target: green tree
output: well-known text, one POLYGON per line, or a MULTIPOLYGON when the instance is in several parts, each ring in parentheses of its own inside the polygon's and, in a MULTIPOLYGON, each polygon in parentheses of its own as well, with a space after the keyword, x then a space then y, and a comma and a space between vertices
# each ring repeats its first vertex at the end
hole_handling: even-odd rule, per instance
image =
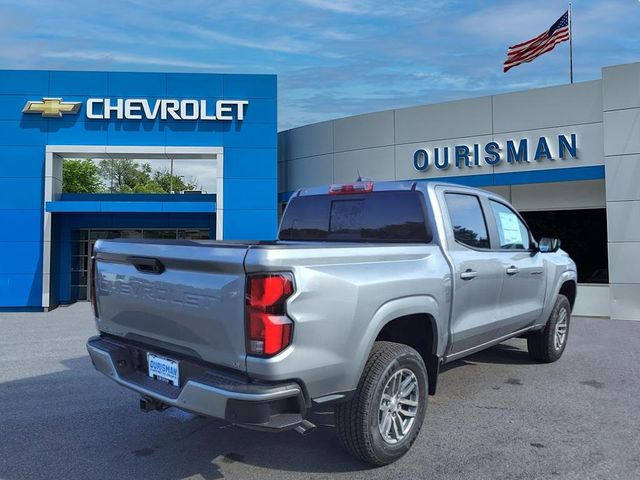
POLYGON ((130 159, 111 159, 101 161, 98 168, 101 176, 108 192, 113 193, 165 193, 178 192, 197 189, 197 180, 186 181, 182 176, 172 175, 169 168, 154 171, 150 163, 139 163, 130 159))
POLYGON ((109 159, 107 160, 102 160, 99 165, 99 170, 101 175, 105 182, 107 189, 110 193, 130 193, 135 191, 138 185, 148 183, 151 179, 151 175, 152 169, 149 163, 139 164, 133 160, 129 159, 109 159))
POLYGON ((102 184, 100 178, 100 172, 99 167, 94 164, 90 159, 65 159, 63 162, 63 182, 62 191, 65 193, 98 193, 102 191, 102 184))
POLYGON ((162 187, 162 186, 153 180, 146 183, 139 184, 133 189, 134 193, 167 193, 162 187))
POLYGON ((197 189, 197 182, 192 180, 186 181, 182 176, 172 175, 169 169, 165 168, 165 169, 155 171, 153 177, 153 181, 159 185, 165 193, 171 193, 171 191, 178 192, 188 190, 193 190, 197 189))

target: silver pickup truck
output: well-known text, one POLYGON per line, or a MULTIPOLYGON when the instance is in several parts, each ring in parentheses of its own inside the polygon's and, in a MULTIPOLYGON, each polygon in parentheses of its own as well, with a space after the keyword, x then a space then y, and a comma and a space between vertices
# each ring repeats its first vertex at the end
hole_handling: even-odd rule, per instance
POLYGON ((436 182, 363 182, 304 189, 294 193, 284 213, 277 242, 171 241, 98 241, 92 271, 94 313, 99 335, 88 340, 87 347, 95 368, 116 382, 141 394, 140 407, 146 411, 175 407, 250 428, 274 431, 294 429, 304 434, 316 428, 305 418, 313 408, 333 406, 338 438, 347 451, 373 465, 393 463, 411 447, 423 424, 428 396, 435 394, 439 367, 515 336, 526 337, 531 358, 550 363, 561 357, 568 339, 570 314, 576 297, 576 266, 555 239, 543 238, 537 243, 521 216, 502 198, 487 191, 436 182))

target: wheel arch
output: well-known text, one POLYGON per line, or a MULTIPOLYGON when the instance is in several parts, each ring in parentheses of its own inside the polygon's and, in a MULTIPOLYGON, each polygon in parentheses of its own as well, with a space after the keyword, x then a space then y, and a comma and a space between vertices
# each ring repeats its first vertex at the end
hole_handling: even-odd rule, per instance
POLYGON ((574 306, 577 294, 577 284, 575 280, 571 279, 569 280, 565 280, 561 285, 558 293, 563 295, 567 297, 569 301, 572 311, 574 306))
POLYGON ((405 344, 413 348, 420 353, 426 364, 426 358, 431 355, 436 354, 437 350, 438 336, 438 329, 436 320, 431 314, 423 312, 399 316, 391 319, 381 326, 375 339, 377 341, 390 341, 405 344))
POLYGON ((397 332, 407 325, 418 325, 429 337, 428 346, 415 349, 420 353, 427 368, 429 379, 429 393, 434 395, 436 387, 440 363, 440 354, 445 342, 443 338, 444 330, 439 324, 439 304, 434 297, 427 295, 419 295, 399 298, 391 300, 379 307, 370 322, 359 348, 357 357, 359 361, 354 384, 356 384, 361 376, 367 359, 376 340, 388 339, 392 338, 399 343, 404 343, 414 348, 408 339, 397 332))
POLYGON ((414 314, 404 315, 390 320, 382 326, 374 341, 388 341, 403 344, 412 348, 418 352, 422 358, 427 369, 429 385, 428 391, 431 395, 435 394, 439 369, 440 360, 437 354, 438 342, 438 327, 435 319, 430 313, 416 313, 414 314))

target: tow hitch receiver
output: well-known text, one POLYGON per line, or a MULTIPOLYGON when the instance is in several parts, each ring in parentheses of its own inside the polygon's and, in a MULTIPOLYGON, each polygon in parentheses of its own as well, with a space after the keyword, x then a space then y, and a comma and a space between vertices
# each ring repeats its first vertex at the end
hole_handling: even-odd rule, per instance
POLYGON ((139 404, 141 410, 145 412, 156 411, 162 411, 166 410, 170 406, 149 397, 141 397, 139 404))

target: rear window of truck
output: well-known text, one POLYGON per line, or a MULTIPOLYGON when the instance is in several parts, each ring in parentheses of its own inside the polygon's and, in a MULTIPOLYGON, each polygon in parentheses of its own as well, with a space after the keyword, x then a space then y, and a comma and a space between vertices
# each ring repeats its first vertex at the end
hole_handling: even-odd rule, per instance
POLYGON ((433 237, 426 221, 426 206, 421 193, 414 191, 375 191, 370 193, 341 195, 317 195, 294 197, 289 203, 282 219, 279 240, 310 241, 395 242, 418 243, 430 242, 433 237))

